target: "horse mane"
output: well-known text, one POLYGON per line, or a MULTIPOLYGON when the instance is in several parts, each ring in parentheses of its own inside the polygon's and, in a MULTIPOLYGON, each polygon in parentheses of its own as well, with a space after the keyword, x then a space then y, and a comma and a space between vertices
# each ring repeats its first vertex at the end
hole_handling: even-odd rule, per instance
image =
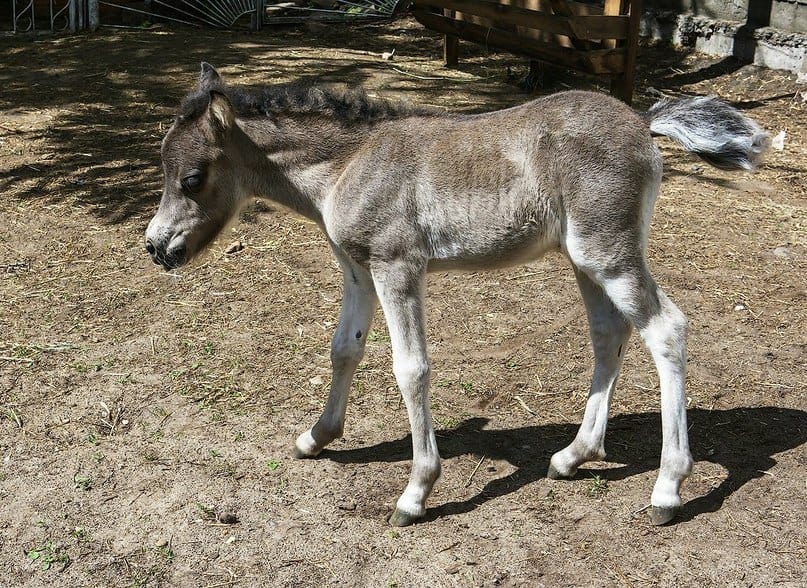
POLYGON ((438 110, 369 96, 364 89, 312 86, 297 82, 283 85, 257 87, 241 86, 232 87, 221 84, 202 90, 197 90, 186 96, 181 105, 179 116, 186 120, 194 120, 205 112, 209 104, 211 90, 221 92, 228 97, 238 116, 246 118, 276 114, 317 114, 329 116, 348 124, 363 123, 369 124, 414 116, 438 116, 443 113, 438 110))

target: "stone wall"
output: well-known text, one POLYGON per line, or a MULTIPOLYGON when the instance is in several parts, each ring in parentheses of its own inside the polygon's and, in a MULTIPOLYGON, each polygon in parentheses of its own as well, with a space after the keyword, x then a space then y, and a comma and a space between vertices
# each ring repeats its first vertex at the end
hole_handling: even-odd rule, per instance
POLYGON ((736 57, 741 60, 774 69, 782 69, 800 73, 800 78, 807 79, 807 0, 644 0, 644 11, 641 32, 642 36, 685 47, 690 47, 707 54, 736 57))

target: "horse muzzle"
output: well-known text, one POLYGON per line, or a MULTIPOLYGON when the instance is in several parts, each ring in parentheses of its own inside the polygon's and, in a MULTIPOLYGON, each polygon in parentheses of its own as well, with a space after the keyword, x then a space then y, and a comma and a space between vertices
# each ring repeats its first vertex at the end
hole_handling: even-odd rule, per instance
POLYGON ((187 251, 183 244, 167 247, 158 245, 152 240, 147 238, 145 244, 146 250, 155 264, 162 265, 165 270, 170 270, 175 269, 185 264, 187 260, 187 251))
POLYGON ((185 264, 188 260, 188 250, 185 237, 182 233, 177 234, 170 230, 163 227, 150 225, 147 230, 145 236, 145 248, 154 263, 160 265, 166 270, 173 270, 185 264))

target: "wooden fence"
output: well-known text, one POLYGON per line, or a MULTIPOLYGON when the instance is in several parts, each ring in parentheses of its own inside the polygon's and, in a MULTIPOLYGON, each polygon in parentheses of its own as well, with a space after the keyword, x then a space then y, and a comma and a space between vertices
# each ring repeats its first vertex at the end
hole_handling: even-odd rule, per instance
POLYGON ((456 65, 458 58, 458 40, 462 39, 505 50, 537 60, 560 66, 611 78, 611 94, 630 104, 632 99, 638 41, 639 18, 641 10, 641 0, 606 0, 598 5, 565 0, 414 0, 413 11, 415 18, 428 28, 445 34, 444 54, 447 65, 456 65))

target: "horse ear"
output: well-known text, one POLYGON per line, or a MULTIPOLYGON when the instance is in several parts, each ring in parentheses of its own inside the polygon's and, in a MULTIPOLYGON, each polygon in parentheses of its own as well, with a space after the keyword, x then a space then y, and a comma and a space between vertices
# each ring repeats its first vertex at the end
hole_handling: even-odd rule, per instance
POLYGON ((206 62, 201 62, 201 71, 198 86, 200 90, 206 90, 211 88, 221 82, 221 78, 219 74, 213 66, 206 62))
POLYGON ((211 121, 219 131, 227 131, 233 127, 235 123, 235 114, 232 105, 226 95, 218 91, 210 91, 210 102, 208 112, 211 121))

